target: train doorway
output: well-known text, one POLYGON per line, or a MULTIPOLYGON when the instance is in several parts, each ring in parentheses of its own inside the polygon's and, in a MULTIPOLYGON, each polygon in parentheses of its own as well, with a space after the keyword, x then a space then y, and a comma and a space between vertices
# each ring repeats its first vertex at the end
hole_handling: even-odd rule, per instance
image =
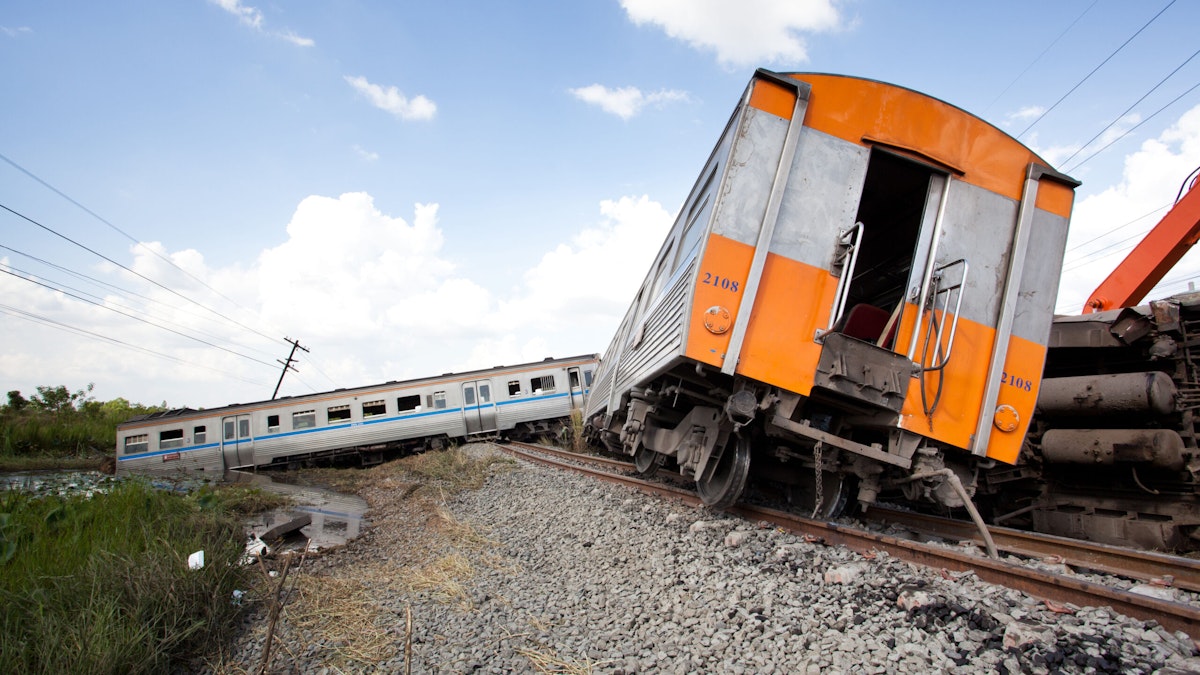
POLYGON ((582 408, 584 400, 584 389, 581 370, 577 367, 572 367, 567 370, 568 373, 570 396, 571 409, 582 408))
POLYGON ((479 380, 464 383, 462 387, 464 419, 467 433, 472 434, 496 431, 496 408, 492 397, 490 380, 479 380))
POLYGON ((871 155, 856 219, 862 226, 862 238, 843 309, 846 313, 847 324, 855 323, 864 334, 852 336, 901 353, 908 345, 896 345, 897 329, 906 304, 915 305, 922 298, 921 286, 928 283, 926 276, 928 261, 936 255, 938 216, 949 176, 929 165, 876 148, 871 155))
POLYGON ((222 456, 225 469, 231 469, 254 466, 254 444, 251 429, 250 415, 225 416, 222 421, 222 456))

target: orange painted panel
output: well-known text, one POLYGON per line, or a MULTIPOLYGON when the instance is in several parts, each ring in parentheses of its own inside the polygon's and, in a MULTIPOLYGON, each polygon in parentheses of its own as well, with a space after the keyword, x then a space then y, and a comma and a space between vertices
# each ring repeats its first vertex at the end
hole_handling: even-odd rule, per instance
POLYGON ((755 79, 753 83, 749 103, 753 107, 789 120, 791 119, 795 108, 796 95, 794 91, 772 81, 763 79, 755 79))
POLYGON ((705 313, 712 307, 719 307, 728 310, 728 325, 732 326, 736 319, 744 293, 746 280, 755 248, 717 234, 710 234, 706 243, 695 286, 691 315, 688 320, 685 356, 719 368, 723 363, 730 337, 731 331, 715 334, 705 327, 705 313))
POLYGON ((1046 346, 1014 336, 1010 340, 997 405, 1009 405, 1016 409, 1018 418, 1017 428, 1010 432, 1004 432, 992 425, 986 456, 1010 464, 1016 463, 1033 414, 1039 392, 1046 355, 1046 346))
POLYGON ((1074 189, 1056 181, 1048 180, 1042 180, 1039 184, 1036 202, 1037 208, 1069 219, 1071 213, 1074 196, 1074 189))
POLYGON ((874 81, 828 75, 798 73, 790 76, 813 85, 804 122, 807 126, 866 147, 864 135, 886 144, 917 149, 932 160, 960 169, 962 180, 1020 201, 1026 167, 1031 162, 1046 163, 1016 140, 986 122, 949 104, 908 89, 874 81))
MULTIPOLYGON (((987 368, 994 339, 994 328, 960 318, 950 359, 946 367, 940 371, 931 371, 912 379, 901 413, 900 428, 964 449, 969 448, 971 436, 975 432, 978 413, 983 397, 987 368), (926 407, 933 407, 933 415, 927 415, 925 411, 926 407)), ((916 313, 915 306, 910 304, 905 307, 905 319, 898 344, 906 351, 916 313)), ((918 339, 915 360, 921 361, 925 344, 926 322, 918 339)), ((937 311, 938 320, 942 321, 942 313, 937 311)))
POLYGON ((755 306, 753 317, 744 341, 737 372, 741 375, 805 395, 810 393, 822 346, 813 341, 817 329, 826 328, 838 280, 824 269, 807 265, 786 257, 770 254, 767 259, 755 306))

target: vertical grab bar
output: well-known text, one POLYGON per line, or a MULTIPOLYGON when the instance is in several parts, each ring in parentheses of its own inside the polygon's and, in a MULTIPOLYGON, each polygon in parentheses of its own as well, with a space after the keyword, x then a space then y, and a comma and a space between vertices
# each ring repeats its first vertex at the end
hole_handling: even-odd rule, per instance
POLYGON ((937 312, 937 297, 944 294, 946 298, 943 304, 943 320, 938 326, 936 336, 931 336, 933 329, 933 323, 932 318, 926 332, 926 345, 931 337, 935 339, 933 358, 936 365, 926 366, 923 362, 920 367, 926 371, 940 370, 948 364, 953 348, 958 321, 961 314, 961 306, 969 270, 969 263, 964 259, 959 259, 937 268, 933 277, 935 289, 931 295, 931 312, 937 312), (949 295, 957 290, 958 291, 955 303, 948 341, 945 348, 945 353, 941 355, 942 347, 942 339, 947 325, 945 320, 949 303, 949 295), (957 284, 943 288, 939 287, 947 269, 962 264, 962 274, 957 284))
POLYGON ((834 262, 834 268, 841 262, 842 270, 835 292, 835 298, 830 313, 829 323, 826 329, 818 329, 815 337, 816 341, 832 330, 844 311, 849 292, 850 283, 856 264, 864 227, 863 222, 857 222, 854 226, 844 231, 839 237, 839 246, 845 248, 834 262), (848 265, 845 261, 849 258, 848 265))
POLYGON ((936 266, 936 256, 940 243, 952 179, 945 175, 942 193, 934 223, 934 227, 928 252, 928 257, 921 284, 915 322, 911 336, 907 356, 910 361, 914 360, 917 341, 921 332, 925 306, 929 299, 929 292, 936 266))

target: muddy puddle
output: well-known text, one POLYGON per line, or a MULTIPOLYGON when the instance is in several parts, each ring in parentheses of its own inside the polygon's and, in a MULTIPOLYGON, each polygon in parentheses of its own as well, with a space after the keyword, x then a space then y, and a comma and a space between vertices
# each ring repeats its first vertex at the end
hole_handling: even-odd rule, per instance
POLYGON ((289 497, 293 503, 283 509, 262 514, 249 520, 246 526, 249 532, 261 537, 273 529, 286 528, 287 523, 299 523, 307 516, 309 522, 296 530, 285 534, 281 542, 277 542, 271 547, 275 550, 318 550, 344 544, 358 536, 363 526, 367 505, 363 498, 317 487, 293 485, 276 481, 269 474, 226 471, 224 481, 255 485, 258 489, 289 497))

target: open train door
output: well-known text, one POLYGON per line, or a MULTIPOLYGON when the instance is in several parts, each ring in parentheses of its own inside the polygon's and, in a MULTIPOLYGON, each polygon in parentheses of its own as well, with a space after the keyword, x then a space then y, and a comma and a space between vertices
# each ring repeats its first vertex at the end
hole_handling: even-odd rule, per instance
POLYGON ((462 388, 464 418, 467 434, 492 432, 496 430, 496 408, 492 397, 490 380, 477 380, 463 383, 462 388))
POLYGON ((571 409, 581 409, 584 401, 584 390, 581 371, 579 367, 571 367, 567 369, 569 382, 570 398, 571 409))
POLYGON ((254 446, 251 431, 250 415, 234 415, 224 417, 222 423, 222 456, 225 469, 234 469, 254 465, 254 446))

